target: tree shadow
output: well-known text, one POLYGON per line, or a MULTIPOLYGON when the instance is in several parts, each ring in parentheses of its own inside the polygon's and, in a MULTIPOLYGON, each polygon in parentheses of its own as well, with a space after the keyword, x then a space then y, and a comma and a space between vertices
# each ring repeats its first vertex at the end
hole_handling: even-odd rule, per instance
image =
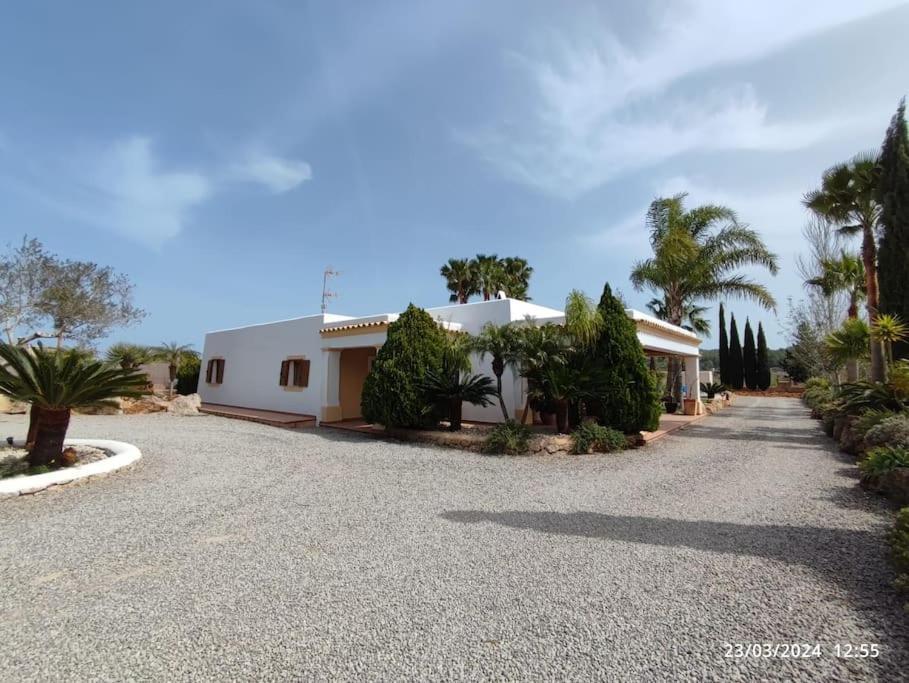
POLYGON ((545 533, 674 548, 683 548, 741 556, 757 557, 809 568, 825 579, 850 591, 863 609, 880 609, 887 604, 894 605, 892 612, 897 613, 898 600, 890 586, 893 576, 886 558, 886 544, 881 534, 870 531, 808 526, 754 525, 725 522, 683 520, 659 517, 629 516, 589 512, 452 510, 442 513, 441 517, 452 522, 467 524, 491 523, 511 528, 545 533))

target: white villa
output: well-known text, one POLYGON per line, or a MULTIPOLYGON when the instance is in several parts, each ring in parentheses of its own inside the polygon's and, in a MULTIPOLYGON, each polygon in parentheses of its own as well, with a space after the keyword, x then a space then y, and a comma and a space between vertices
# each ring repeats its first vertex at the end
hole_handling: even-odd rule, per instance
MULTIPOLYGON (((388 325, 399 317, 397 313, 355 317, 325 313, 286 320, 206 333, 199 390, 204 404, 306 415, 327 423, 361 418, 360 400, 363 384, 378 350, 385 342, 388 325)), ((504 298, 426 309, 443 328, 477 334, 487 322, 500 324, 532 318, 537 323, 563 323, 564 315, 562 311, 519 300, 504 298)), ((639 340, 648 355, 681 357, 685 360, 688 397, 694 400, 693 409, 700 413, 699 390, 699 338, 693 333, 632 309, 625 311, 635 323, 639 340)), ((509 368, 503 377, 503 395, 510 413, 520 420, 525 398, 524 381, 509 368)), ((482 422, 502 422, 501 408, 497 405, 485 408, 464 404, 463 419, 482 422)), ((474 371, 492 375, 489 357, 484 361, 474 358, 474 371)))

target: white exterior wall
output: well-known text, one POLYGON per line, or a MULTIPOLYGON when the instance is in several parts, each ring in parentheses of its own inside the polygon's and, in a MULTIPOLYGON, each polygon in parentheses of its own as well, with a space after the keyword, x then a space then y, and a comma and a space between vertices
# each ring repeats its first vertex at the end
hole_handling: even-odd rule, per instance
POLYGON ((325 363, 319 331, 327 323, 344 321, 347 317, 331 314, 319 315, 208 333, 205 338, 199 387, 199 392, 204 403, 209 403, 315 415, 319 416, 322 403, 322 380, 325 363), (301 356, 310 360, 309 386, 303 389, 286 389, 278 384, 281 361, 290 356, 301 356), (206 384, 205 377, 208 359, 220 357, 226 359, 222 385, 206 384))

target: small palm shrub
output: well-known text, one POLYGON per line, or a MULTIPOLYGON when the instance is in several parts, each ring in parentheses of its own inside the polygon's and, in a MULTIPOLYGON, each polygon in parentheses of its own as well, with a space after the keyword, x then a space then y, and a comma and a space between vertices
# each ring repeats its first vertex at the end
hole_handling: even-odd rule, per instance
POLYGON ((864 476, 869 477, 880 476, 900 467, 909 467, 909 447, 880 446, 870 450, 866 458, 859 463, 859 468, 864 476))
POLYGON ((865 446, 870 449, 880 446, 889 446, 909 448, 909 414, 904 413, 898 414, 891 413, 875 425, 869 428, 864 435, 865 446))
MULTIPOLYGON (((890 542, 892 550, 892 557, 897 575, 895 584, 898 589, 909 592, 909 507, 905 507, 898 512, 896 523, 890 535, 890 542)), ((906 604, 907 609, 909 609, 909 604, 906 604)))
POLYGON ((571 435, 573 447, 572 452, 578 454, 585 454, 593 451, 607 453, 622 450, 628 445, 623 433, 617 430, 597 424, 588 420, 577 427, 571 435))
POLYGON ((842 385, 836 395, 837 400, 841 406, 841 413, 848 415, 858 415, 867 410, 888 410, 899 412, 905 408, 905 396, 892 384, 865 382, 855 382, 842 385))
POLYGON ((462 425, 462 402, 484 407, 491 405, 493 397, 497 396, 497 391, 492 379, 484 375, 470 375, 449 367, 445 367, 441 370, 428 369, 422 386, 428 401, 438 406, 439 413, 448 417, 450 431, 460 430, 462 425))
POLYGON ((496 426, 487 437, 483 447, 483 452, 490 454, 501 454, 516 455, 526 453, 529 449, 529 444, 531 436, 531 430, 525 425, 513 421, 509 421, 496 426))
POLYGON ((700 383, 700 390, 706 393, 708 399, 713 399, 717 393, 724 391, 725 387, 722 383, 700 383))

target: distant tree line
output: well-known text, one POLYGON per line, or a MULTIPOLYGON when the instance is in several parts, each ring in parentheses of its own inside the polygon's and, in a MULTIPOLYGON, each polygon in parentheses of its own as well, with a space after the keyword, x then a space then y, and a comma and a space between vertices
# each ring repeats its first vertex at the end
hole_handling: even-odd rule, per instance
POLYGON ((528 292, 530 278, 534 270, 525 259, 517 257, 508 257, 500 258, 496 255, 479 254, 473 259, 449 259, 447 263, 440 268, 440 275, 445 279, 451 303, 466 304, 472 296, 480 295, 485 302, 494 298, 499 291, 504 291, 508 297, 523 300, 529 300, 528 292))

